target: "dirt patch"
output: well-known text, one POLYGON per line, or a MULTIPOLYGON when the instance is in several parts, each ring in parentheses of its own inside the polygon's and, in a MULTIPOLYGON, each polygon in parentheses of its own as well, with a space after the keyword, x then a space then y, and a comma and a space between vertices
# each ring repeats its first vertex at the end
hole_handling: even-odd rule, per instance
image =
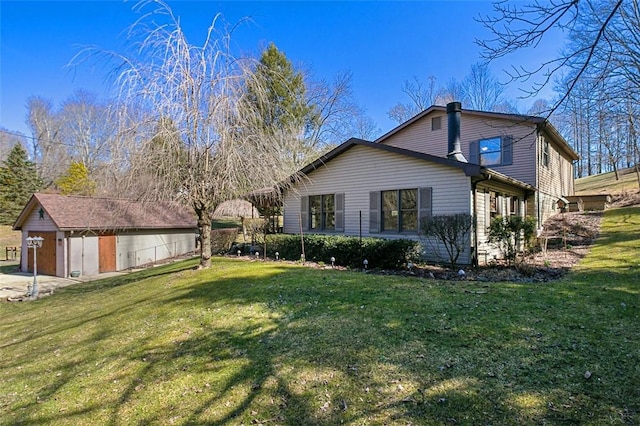
POLYGON ((623 193, 617 194, 612 194, 612 202, 610 207, 615 208, 623 207, 640 206, 640 190, 635 190, 633 191, 627 191, 623 193))

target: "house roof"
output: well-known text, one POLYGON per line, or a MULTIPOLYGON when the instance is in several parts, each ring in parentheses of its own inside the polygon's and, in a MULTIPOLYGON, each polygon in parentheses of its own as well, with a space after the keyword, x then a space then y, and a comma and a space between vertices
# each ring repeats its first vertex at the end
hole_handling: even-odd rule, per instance
POLYGON ((72 230, 113 230, 136 229, 196 229, 197 222, 194 214, 184 207, 174 203, 162 202, 139 202, 131 200, 107 198, 75 196, 66 196, 58 194, 50 194, 36 193, 31 198, 20 214, 13 227, 16 230, 20 230, 31 213, 40 206, 59 229, 63 231, 72 230))
POLYGON ((356 138, 352 138, 327 153, 303 168, 300 172, 305 175, 317 169, 341 154, 356 146, 364 146, 368 148, 384 151, 422 160, 425 161, 457 168, 461 169, 468 176, 474 176, 479 175, 482 168, 481 166, 474 164, 462 162, 442 157, 382 144, 371 142, 356 138))
POLYGON ((457 168, 464 172, 467 177, 478 178, 475 180, 487 180, 491 179, 530 191, 535 191, 534 187, 528 184, 488 168, 476 164, 468 163, 405 149, 396 147, 367 141, 355 138, 352 138, 329 152, 304 168, 299 172, 306 175, 315 170, 323 166, 334 158, 356 146, 364 146, 370 149, 374 149, 392 153, 429 162, 457 168))
MULTIPOLYGON (((579 155, 575 152, 564 138, 550 122, 545 118, 536 116, 517 114, 483 111, 466 109, 462 109, 462 114, 464 114, 492 119, 506 120, 518 124, 530 124, 536 126, 538 130, 546 131, 557 144, 559 148, 563 151, 574 161, 579 159, 579 155)), ((382 143, 388 138, 426 116, 436 112, 442 113, 446 114, 446 107, 442 106, 433 105, 405 122, 394 128, 374 141, 374 143, 382 143)))

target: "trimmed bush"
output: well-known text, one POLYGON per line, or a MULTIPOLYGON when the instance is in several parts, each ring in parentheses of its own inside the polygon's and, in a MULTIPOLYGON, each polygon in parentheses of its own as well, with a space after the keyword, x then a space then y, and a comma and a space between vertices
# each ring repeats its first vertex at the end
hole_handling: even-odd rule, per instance
POLYGON ((228 228, 224 229, 215 229, 211 231, 211 245, 212 253, 217 254, 224 254, 229 251, 231 246, 235 241, 239 232, 239 228, 228 228))
MULTIPOLYGON (((332 256, 336 258, 336 264, 353 268, 363 268, 362 261, 367 258, 370 268, 381 269, 398 269, 410 261, 415 261, 419 259, 419 242, 407 239, 389 240, 377 238, 362 238, 360 245, 360 238, 343 236, 309 234, 304 236, 304 241, 306 260, 311 261, 329 263, 332 256)), ((273 234, 268 236, 267 253, 269 257, 275 257, 275 252, 279 252, 280 259, 293 260, 299 260, 302 252, 300 235, 273 234)))

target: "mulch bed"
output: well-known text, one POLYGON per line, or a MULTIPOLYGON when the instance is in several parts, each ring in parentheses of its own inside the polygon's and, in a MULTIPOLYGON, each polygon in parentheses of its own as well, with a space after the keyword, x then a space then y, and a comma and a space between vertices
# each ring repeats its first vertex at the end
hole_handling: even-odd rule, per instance
POLYGON ((567 272, 582 258, 586 255, 593 242, 598 237, 602 212, 569 212, 555 215, 545 222, 543 231, 539 240, 540 246, 522 262, 518 266, 507 265, 499 260, 488 265, 474 268, 466 267, 458 271, 452 271, 447 267, 432 265, 422 265, 414 267, 412 271, 399 272, 399 274, 438 279, 490 282, 502 281, 525 282, 544 282, 558 279, 567 272), (544 243, 546 239, 546 250, 544 250, 544 243))

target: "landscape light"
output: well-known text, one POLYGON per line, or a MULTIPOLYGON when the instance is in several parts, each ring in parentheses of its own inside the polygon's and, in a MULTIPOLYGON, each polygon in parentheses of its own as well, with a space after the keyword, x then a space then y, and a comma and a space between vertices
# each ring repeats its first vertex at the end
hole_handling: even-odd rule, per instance
POLYGON ((25 240, 27 247, 33 249, 33 257, 34 261, 33 272, 33 285, 30 296, 32 299, 36 299, 38 295, 37 274, 37 249, 42 247, 44 239, 39 236, 34 237, 27 237, 25 240))

